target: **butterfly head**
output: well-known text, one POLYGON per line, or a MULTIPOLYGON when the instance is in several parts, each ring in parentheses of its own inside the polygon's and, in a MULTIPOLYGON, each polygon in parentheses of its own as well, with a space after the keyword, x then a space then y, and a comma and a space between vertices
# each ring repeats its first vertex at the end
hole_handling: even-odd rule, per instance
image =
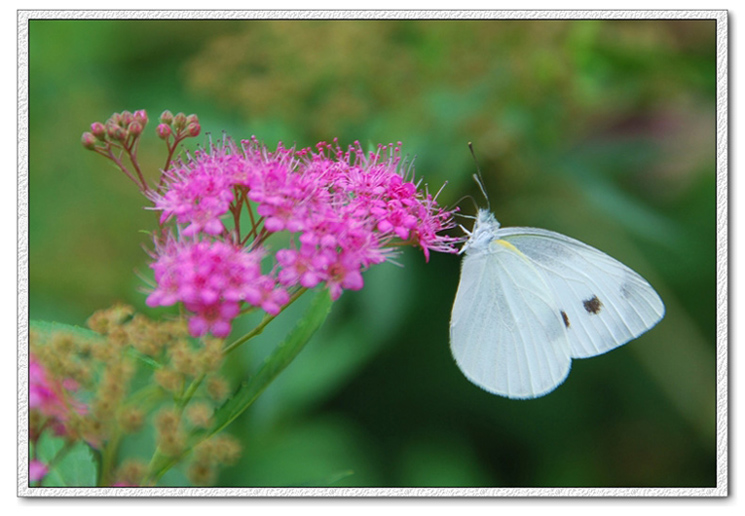
POLYGON ((460 249, 459 254, 470 252, 479 252, 487 250, 491 242, 493 241, 500 226, 499 222, 489 210, 483 209, 479 209, 474 224, 472 231, 468 234, 468 238, 465 243, 460 249))

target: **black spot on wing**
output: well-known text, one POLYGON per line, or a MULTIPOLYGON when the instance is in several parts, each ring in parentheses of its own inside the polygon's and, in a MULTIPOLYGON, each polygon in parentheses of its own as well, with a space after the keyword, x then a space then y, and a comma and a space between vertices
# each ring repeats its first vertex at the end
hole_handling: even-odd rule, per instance
POLYGON ((569 328, 570 326, 570 322, 567 314, 563 310, 559 310, 566 328, 569 328))
POLYGON ((583 301, 583 305, 586 311, 590 314, 598 314, 603 306, 597 296, 593 296, 592 298, 587 300, 583 301))

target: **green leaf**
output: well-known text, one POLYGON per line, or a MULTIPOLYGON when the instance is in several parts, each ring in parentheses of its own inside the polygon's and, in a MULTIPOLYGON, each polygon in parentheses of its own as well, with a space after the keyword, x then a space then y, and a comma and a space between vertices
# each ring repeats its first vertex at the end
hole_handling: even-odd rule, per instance
POLYGON ((286 487, 294 487, 317 486, 331 486, 335 484, 344 479, 354 475, 354 470, 345 470, 341 471, 335 472, 328 476, 317 480, 290 486, 286 487))
POLYGON ((78 326, 65 324, 61 323, 35 320, 31 320, 29 324, 30 329, 38 332, 45 337, 53 333, 62 332, 68 333, 75 337, 83 339, 102 339, 101 335, 89 329, 78 326))
POLYGON ((63 438, 45 434, 40 438, 36 450, 37 456, 43 463, 51 465, 49 472, 42 481, 42 487, 88 487, 96 485, 97 473, 97 462, 90 447, 82 442, 66 445, 63 438))
POLYGON ((323 290, 317 293, 304 316, 297 324, 283 342, 279 344, 267 358, 259 371, 240 387, 234 396, 215 412, 215 426, 210 433, 217 433, 233 421, 251 405, 271 383, 292 361, 301 351, 316 331, 324 322, 330 310, 332 301, 327 291, 323 290))

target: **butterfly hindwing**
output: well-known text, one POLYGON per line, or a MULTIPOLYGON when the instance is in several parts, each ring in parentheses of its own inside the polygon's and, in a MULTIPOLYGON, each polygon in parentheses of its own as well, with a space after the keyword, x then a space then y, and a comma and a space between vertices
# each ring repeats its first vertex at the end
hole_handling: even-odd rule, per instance
POLYGON ((551 287, 528 259, 514 248, 494 243, 488 252, 464 256, 460 281, 451 317, 451 347, 454 358, 469 380, 490 392, 513 398, 532 398, 548 393, 561 383, 569 373, 571 359, 570 348, 563 320, 555 303, 551 287))

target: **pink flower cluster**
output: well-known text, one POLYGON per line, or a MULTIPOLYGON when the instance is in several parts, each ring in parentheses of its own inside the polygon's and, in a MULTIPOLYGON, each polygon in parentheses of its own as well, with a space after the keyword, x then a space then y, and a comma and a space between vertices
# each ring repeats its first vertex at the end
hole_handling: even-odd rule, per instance
MULTIPOLYGON (((31 426, 30 436, 32 440, 36 441, 45 428, 50 428, 58 435, 66 435, 66 425, 72 413, 85 414, 87 410, 86 405, 73 398, 72 393, 78 389, 77 383, 71 379, 67 379, 61 382, 51 377, 34 356, 30 354, 29 369, 29 409, 39 413, 42 417, 38 427, 31 426)), ((40 481, 48 472, 48 466, 36 458, 29 461, 29 480, 33 482, 40 481)))
POLYGON ((181 301, 187 309, 196 314, 189 321, 190 333, 195 336, 202 336, 209 332, 218 337, 225 337, 230 333, 232 320, 240 313, 240 301, 263 308, 267 313, 276 315, 289 297, 283 288, 275 288, 275 279, 261 274, 260 263, 262 250, 247 251, 229 242, 217 240, 188 239, 179 241, 169 236, 163 244, 156 247, 156 261, 151 265, 158 286, 147 298, 148 306, 169 306, 181 301))
POLYGON ((72 397, 71 393, 78 389, 77 383, 70 378, 60 382, 50 377, 42 365, 31 354, 29 365, 29 409, 37 410, 44 416, 49 419, 54 426, 56 433, 62 436, 65 432, 64 424, 73 410, 82 415, 86 412, 86 406, 72 397))
POLYGON ((230 322, 239 312, 242 301, 275 315, 289 299, 288 292, 300 287, 312 288, 322 283, 336 300, 344 290, 359 290, 364 286, 362 271, 392 255, 393 245, 412 245, 421 247, 428 261, 430 251, 454 253, 457 239, 439 234, 453 226, 452 213, 439 207, 431 193, 420 191, 409 175, 412 168, 400 159, 400 145, 379 146, 375 152, 364 152, 359 143, 344 150, 337 144, 320 143, 314 148, 286 148, 280 143, 274 152, 254 139, 236 144, 229 139, 176 163, 166 174, 165 190, 151 196, 156 210, 162 211, 161 224, 173 218, 180 225, 179 238, 171 237, 156 245, 155 278, 158 285, 147 301, 152 306, 182 303, 195 314, 190 323, 192 334, 224 336, 230 332, 230 322), (290 234, 289 245, 269 252, 265 240, 272 234, 281 232, 290 234), (275 259, 270 272, 261 275, 260 260, 268 254, 275 259), (250 219, 250 230, 241 232, 241 224, 250 219))

